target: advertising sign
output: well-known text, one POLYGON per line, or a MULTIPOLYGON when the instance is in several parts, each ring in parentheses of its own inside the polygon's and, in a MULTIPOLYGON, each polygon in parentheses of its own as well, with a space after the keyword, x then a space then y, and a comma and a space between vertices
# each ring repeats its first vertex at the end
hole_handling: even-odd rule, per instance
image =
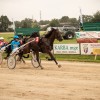
POLYGON ((54 54, 80 54, 79 45, 80 44, 54 44, 53 46, 54 54))
POLYGON ((75 32, 76 38, 100 38, 100 31, 85 31, 83 32, 75 32))
POLYGON ((100 43, 81 43, 80 47, 81 45, 81 54, 83 54, 88 55, 93 54, 93 49, 100 48, 100 43))

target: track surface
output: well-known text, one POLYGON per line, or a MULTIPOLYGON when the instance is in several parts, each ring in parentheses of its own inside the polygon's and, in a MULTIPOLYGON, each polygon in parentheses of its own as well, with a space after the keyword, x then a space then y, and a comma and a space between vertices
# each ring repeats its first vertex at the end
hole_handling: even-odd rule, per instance
POLYGON ((29 60, 28 62, 27 60, 26 64, 20 63, 19 65, 19 62, 14 70, 12 70, 8 69, 5 61, 4 60, 3 65, 0 66, 0 100, 100 100, 100 64, 94 63, 78 62, 74 62, 60 61, 60 64, 63 66, 60 68, 58 68, 53 61, 42 61, 42 64, 44 68, 42 71, 39 67, 38 69, 33 68, 29 60))

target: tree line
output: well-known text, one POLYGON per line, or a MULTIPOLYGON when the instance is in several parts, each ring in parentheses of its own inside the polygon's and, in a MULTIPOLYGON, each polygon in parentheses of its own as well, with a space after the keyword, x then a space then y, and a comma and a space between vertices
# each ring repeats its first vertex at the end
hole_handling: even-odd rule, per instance
MULTIPOLYGON (((42 29, 42 30, 46 30, 47 28, 47 27, 51 26, 52 27, 60 27, 64 25, 68 25, 72 26, 79 27, 80 23, 80 16, 78 19, 74 18, 70 18, 67 16, 62 16, 62 18, 60 19, 52 19, 51 21, 49 20, 43 20, 39 21, 28 18, 26 18, 23 20, 19 21, 15 21, 15 27, 18 28, 32 28, 36 27, 34 28, 38 27, 42 29)), ((13 26, 12 28, 13 23, 12 20, 11 22, 7 16, 3 16, 3 14, 0 18, 0 32, 2 32, 13 31, 13 26)), ((83 22, 100 22, 100 11, 97 11, 95 14, 91 15, 82 15, 83 19, 83 22)))

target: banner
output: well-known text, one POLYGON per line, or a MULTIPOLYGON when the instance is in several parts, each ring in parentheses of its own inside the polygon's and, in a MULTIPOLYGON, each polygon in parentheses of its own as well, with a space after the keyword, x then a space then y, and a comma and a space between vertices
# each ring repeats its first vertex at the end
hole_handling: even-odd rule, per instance
POLYGON ((86 31, 82 32, 75 32, 76 38, 95 38, 100 39, 100 31, 86 31))
POLYGON ((100 43, 81 43, 80 47, 81 49, 81 54, 88 55, 89 55, 93 54, 93 50, 97 48, 100 48, 100 43))
POLYGON ((54 44, 53 46, 54 54, 80 54, 79 45, 80 44, 54 44))

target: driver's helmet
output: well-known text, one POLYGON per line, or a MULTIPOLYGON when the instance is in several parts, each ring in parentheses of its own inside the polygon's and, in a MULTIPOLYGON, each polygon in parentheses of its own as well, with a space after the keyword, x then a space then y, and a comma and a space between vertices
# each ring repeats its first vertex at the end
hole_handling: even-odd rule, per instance
POLYGON ((15 39, 19 39, 19 36, 15 35, 14 38, 15 39))
POLYGON ((4 38, 2 37, 0 37, 0 40, 4 40, 4 38))

